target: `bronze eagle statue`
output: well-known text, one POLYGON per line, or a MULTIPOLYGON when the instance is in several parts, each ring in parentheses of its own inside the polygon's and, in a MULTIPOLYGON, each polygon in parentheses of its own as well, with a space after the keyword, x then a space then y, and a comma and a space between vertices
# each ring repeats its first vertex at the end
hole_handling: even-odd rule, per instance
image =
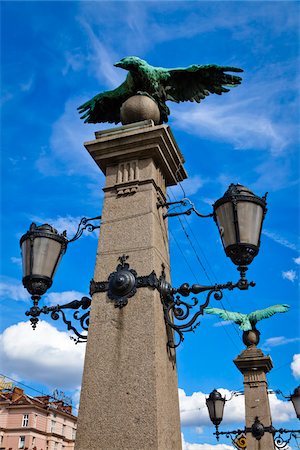
POLYGON ((245 331, 256 330, 256 323, 259 321, 270 317, 276 313, 283 313, 288 311, 290 305, 284 304, 277 304, 266 308, 262 310, 258 310, 248 314, 244 314, 237 312, 232 312, 225 310, 217 308, 211 308, 209 307, 204 310, 207 314, 215 314, 220 316, 224 320, 228 321, 232 321, 238 325, 241 330, 245 331))
POLYGON ((85 123, 92 123, 107 122, 116 124, 120 122, 120 109, 122 105, 126 100, 135 95, 145 95, 149 97, 157 103, 160 113, 160 123, 167 122, 170 111, 165 102, 172 101, 177 103, 187 101, 195 101, 198 103, 211 93, 220 95, 225 92, 228 92, 230 88, 240 84, 242 79, 238 76, 224 73, 227 72, 243 72, 242 69, 228 66, 206 65, 192 65, 186 68, 176 68, 170 69, 151 66, 146 61, 134 56, 130 56, 122 59, 114 65, 128 71, 126 79, 120 86, 113 90, 100 93, 82 105, 78 107, 79 112, 85 123))

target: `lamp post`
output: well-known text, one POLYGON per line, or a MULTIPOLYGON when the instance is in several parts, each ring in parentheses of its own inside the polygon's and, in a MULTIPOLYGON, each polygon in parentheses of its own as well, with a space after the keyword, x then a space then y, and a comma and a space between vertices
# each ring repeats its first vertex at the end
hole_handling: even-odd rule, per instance
MULTIPOLYGON (((259 442, 265 433, 269 433, 273 436, 275 449, 282 449, 287 448, 288 444, 295 433, 299 433, 300 430, 290 430, 282 428, 277 429, 272 426, 264 426, 257 416, 250 427, 245 427, 243 430, 241 429, 229 431, 219 431, 218 427, 223 419, 223 415, 226 398, 222 397, 221 393, 214 389, 206 400, 206 404, 208 409, 210 420, 214 424, 216 429, 215 434, 218 441, 221 435, 226 435, 226 437, 237 436, 239 437, 249 432, 259 442), (287 438, 283 440, 282 434, 290 434, 287 438)), ((300 386, 295 389, 293 394, 287 398, 292 401, 297 418, 300 416, 300 386)), ((243 437, 240 447, 238 441, 239 439, 234 441, 237 448, 246 448, 246 442, 243 437)))
MULTIPOLYGON (((85 147, 106 177, 105 193, 95 271, 90 287, 90 296, 62 305, 39 307, 38 301, 51 285, 55 271, 69 243, 79 238, 88 222, 84 221, 73 239, 68 240, 65 233, 59 235, 50 225, 34 226, 21 239, 23 266, 35 268, 24 272, 24 285, 32 295, 33 305, 27 313, 35 327, 41 314, 50 314, 55 321, 61 316, 68 329, 75 333, 77 342, 87 342, 75 450, 107 448, 122 450, 144 449, 159 450, 180 450, 181 444, 175 348, 183 341, 184 333, 194 330, 211 299, 220 300, 224 290, 245 290, 256 285, 245 278, 247 267, 259 251, 260 235, 266 202, 265 197, 261 199, 240 185, 232 185, 227 192, 233 191, 232 195, 226 194, 216 202, 211 213, 206 217, 214 217, 224 243, 225 251, 229 252, 240 273, 239 281, 206 286, 184 282, 178 287, 171 285, 167 218, 170 204, 166 202, 166 187, 175 185, 187 177, 183 164, 184 160, 168 125, 156 125, 151 120, 114 129, 97 132, 94 140, 85 143, 85 147), (39 253, 46 248, 51 250, 54 246, 51 271, 39 253), (73 318, 83 330, 83 333, 64 315, 67 309, 75 310, 73 318), (201 305, 195 296, 190 303, 184 299, 191 294, 205 296, 201 305), (44 289, 40 290, 37 281, 47 279, 44 289), (47 228, 47 241, 40 241, 47 228), (80 307, 84 313, 79 317, 80 307)), ((205 216, 192 209, 199 217, 205 216)))

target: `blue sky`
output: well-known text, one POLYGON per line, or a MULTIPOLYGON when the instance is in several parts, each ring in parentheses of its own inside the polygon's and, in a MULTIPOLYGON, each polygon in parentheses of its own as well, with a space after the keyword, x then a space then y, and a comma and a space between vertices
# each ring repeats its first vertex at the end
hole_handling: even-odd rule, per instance
MULTIPOLYGON (((275 316, 259 325, 262 348, 273 357, 274 368, 268 377, 270 388, 280 389, 287 395, 299 384, 300 371, 299 324, 299 51, 299 2, 288 1, 146 2, 93 2, 1 1, 2 140, 1 309, 2 372, 45 393, 57 388, 74 397, 74 404, 78 403, 84 349, 68 339, 62 323, 45 320, 33 334, 24 315, 30 304, 29 297, 21 285, 19 239, 33 221, 50 223, 72 236, 81 217, 101 215, 103 177, 83 147, 83 142, 92 139, 94 131, 108 126, 83 124, 76 110, 78 106, 99 92, 119 86, 126 74, 112 65, 123 56, 136 55, 157 66, 184 67, 193 64, 233 65, 244 69, 242 85, 221 97, 212 95, 200 104, 171 104, 170 126, 185 157, 189 179, 182 184, 186 194, 203 214, 211 212, 211 204, 222 195, 231 182, 244 184, 261 196, 268 190, 268 212, 265 220, 260 253, 249 268, 248 277, 258 284, 247 292, 227 292, 221 306, 233 311, 248 312, 278 303, 289 303, 290 313, 275 316)), ((206 316, 195 333, 187 336, 178 351, 178 371, 185 450, 232 449, 228 440, 216 447, 204 404, 204 395, 216 388, 243 390, 242 377, 231 361, 243 350, 240 333, 232 324, 220 324, 217 318, 206 316)), ((213 220, 194 217, 169 220, 173 285, 233 281, 238 280, 238 272, 224 254, 213 220), (187 240, 182 225, 193 243, 187 240)), ((94 233, 69 246, 45 303, 62 303, 87 294, 94 267, 97 238, 94 233)), ((299 428, 290 406, 279 396, 271 395, 274 426, 299 428)), ((226 403, 223 430, 242 425, 242 396, 226 403)), ((179 187, 170 192, 170 197, 180 199, 183 193, 179 187)))

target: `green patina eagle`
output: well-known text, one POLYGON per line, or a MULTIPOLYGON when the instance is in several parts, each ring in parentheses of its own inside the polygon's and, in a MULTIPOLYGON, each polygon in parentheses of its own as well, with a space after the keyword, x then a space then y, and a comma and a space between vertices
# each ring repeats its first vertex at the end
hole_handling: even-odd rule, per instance
POLYGON ((259 321, 268 318, 272 316, 276 313, 283 313, 288 311, 290 305, 284 304, 277 304, 261 310, 258 310, 248 314, 244 314, 237 312, 232 312, 225 310, 217 308, 205 308, 205 312, 208 314, 215 314, 220 316, 224 320, 228 321, 232 321, 237 324, 238 324, 240 329, 244 331, 256 330, 255 324, 259 321))
POLYGON ((243 72, 243 70, 238 68, 228 66, 206 65, 192 65, 186 68, 176 68, 170 69, 151 66, 146 61, 134 56, 130 56, 122 59, 114 65, 129 71, 125 80, 120 86, 113 90, 104 92, 97 95, 79 107, 78 109, 84 122, 92 123, 107 122, 118 124, 120 121, 120 109, 123 103, 129 98, 135 95, 145 95, 153 99, 158 105, 160 112, 160 123, 167 122, 170 111, 165 101, 172 101, 177 103, 187 101, 196 101, 198 103, 211 93, 220 95, 225 92, 229 91, 228 87, 233 87, 241 83, 241 77, 234 75, 227 74, 224 72, 243 72))

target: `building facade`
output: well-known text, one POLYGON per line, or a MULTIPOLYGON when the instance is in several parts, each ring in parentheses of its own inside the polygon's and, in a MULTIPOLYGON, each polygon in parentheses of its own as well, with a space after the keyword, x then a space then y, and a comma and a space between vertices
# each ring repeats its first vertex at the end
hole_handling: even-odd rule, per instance
POLYGON ((24 393, 24 391, 18 387, 14 387, 10 392, 0 392, 0 450, 73 450, 74 446, 76 433, 77 417, 72 414, 72 406, 64 404, 62 400, 54 400, 49 396, 44 396, 32 397, 24 393))

